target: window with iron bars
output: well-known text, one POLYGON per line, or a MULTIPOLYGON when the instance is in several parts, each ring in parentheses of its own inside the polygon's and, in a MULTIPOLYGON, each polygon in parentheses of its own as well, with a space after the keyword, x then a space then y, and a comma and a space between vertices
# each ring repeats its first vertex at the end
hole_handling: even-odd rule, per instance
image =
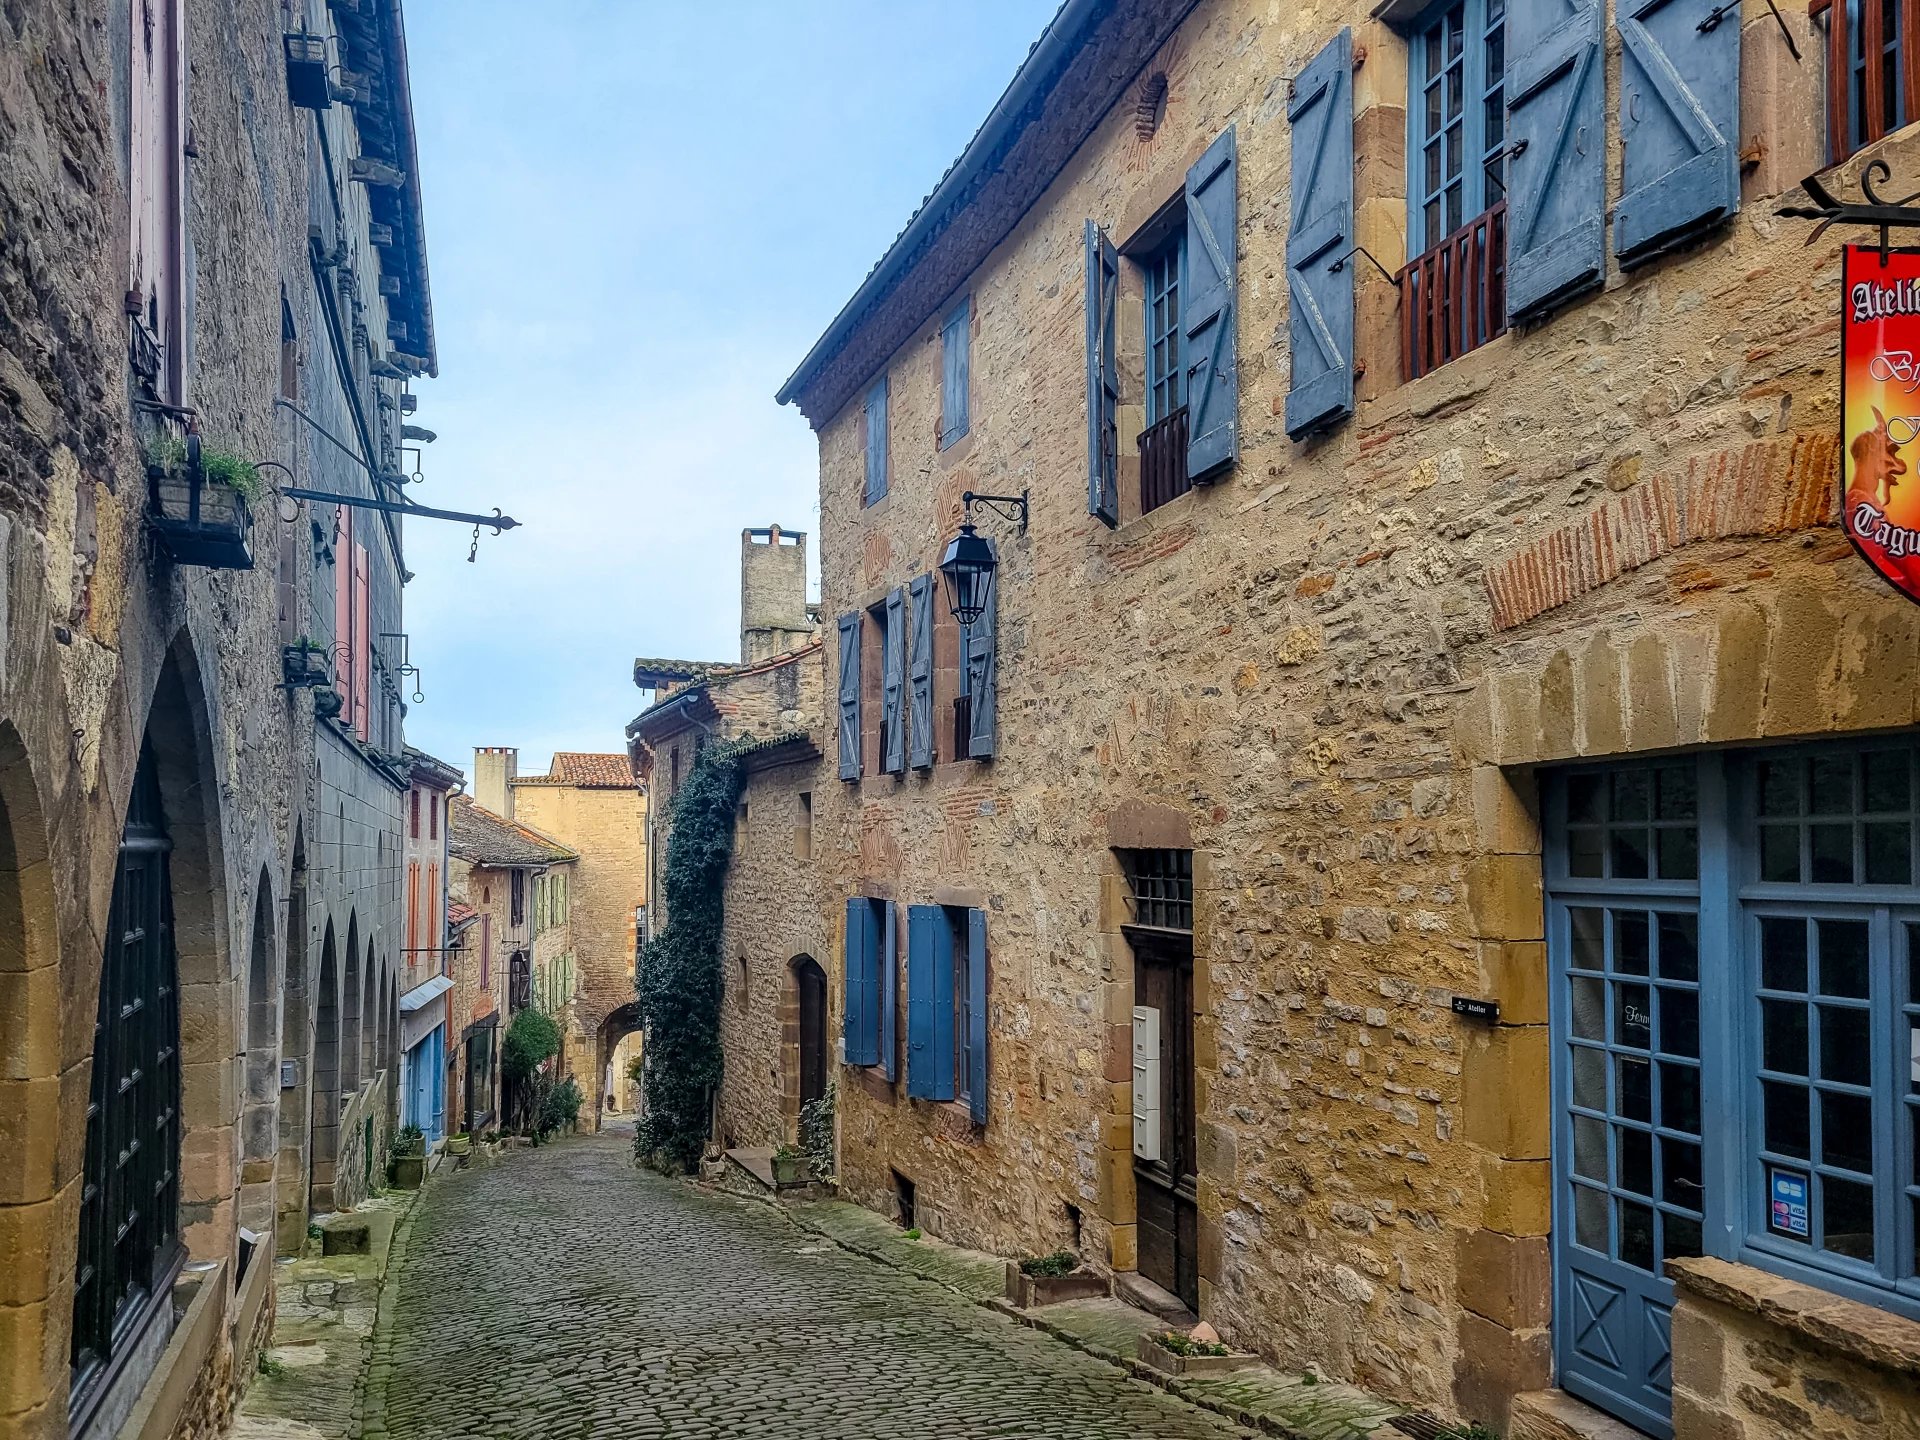
POLYGON ((1192 931, 1193 926, 1193 884, 1192 851, 1184 849, 1129 849, 1118 852, 1135 905, 1135 924, 1149 928, 1192 931))

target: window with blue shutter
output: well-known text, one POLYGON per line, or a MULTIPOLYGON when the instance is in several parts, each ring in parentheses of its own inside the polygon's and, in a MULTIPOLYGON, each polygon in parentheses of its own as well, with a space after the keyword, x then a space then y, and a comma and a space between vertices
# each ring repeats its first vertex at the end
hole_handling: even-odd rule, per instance
POLYGON ((934 604, 936 587, 931 573, 915 577, 908 586, 908 604, 910 625, 908 678, 910 690, 909 707, 909 764, 916 769, 931 768, 935 758, 933 681, 934 677, 934 604))
POLYGON ((1119 389, 1116 347, 1116 319, 1119 282, 1118 252, 1098 225, 1090 218, 1085 227, 1088 442, 1088 510, 1110 527, 1118 525, 1118 411, 1119 389))
POLYGON ((1604 272, 1606 132, 1602 5, 1599 0, 1532 0, 1509 13, 1507 41, 1513 57, 1507 81, 1509 210, 1505 283, 1510 321, 1538 313, 1575 292, 1600 283, 1604 272))
POLYGON ((874 900, 869 902, 879 913, 879 943, 876 958, 879 975, 880 1023, 880 1062, 885 1078, 890 1082, 897 1080, 899 1059, 897 1026, 899 974, 896 911, 892 901, 874 900))
POLYGON ((886 596, 883 614, 882 641, 882 770, 889 774, 903 774, 906 767, 905 716, 905 592, 897 587, 886 596))
POLYGON ((843 780, 858 780, 861 772, 861 679, 860 668, 861 646, 861 612, 855 611, 838 617, 838 777, 843 780))
POLYGON ((970 427, 970 341, 971 299, 967 297, 949 314, 942 327, 942 402, 939 447, 944 449, 966 434, 970 427))
POLYGON ((1653 256, 1733 213, 1738 204, 1739 25, 1716 11, 1717 0, 1619 0, 1615 23, 1622 42, 1622 85, 1619 106, 1624 192, 1614 211, 1614 247, 1623 263, 1653 256))
POLYGON ((970 909, 965 912, 966 1024, 962 1033, 966 1079, 965 1093, 975 1125, 985 1125, 989 1112, 987 916, 984 910, 970 909))
POLYGON ((939 906, 909 906, 908 911, 907 993, 908 1011, 908 1059, 907 1092, 910 1097, 938 1101, 955 1099, 954 935, 946 908, 939 906))
POLYGON ((846 1064, 858 1066, 874 1065, 880 1062, 879 1023, 879 917, 871 900, 855 896, 847 901, 844 952, 845 994, 843 1004, 843 1033, 846 1064))
POLYGON ((999 586, 996 582, 990 589, 987 606, 978 618, 960 630, 961 669, 966 725, 964 756, 975 759, 989 759, 997 752, 997 654, 996 615, 999 586))
POLYGON ((888 404, 889 392, 888 377, 883 373, 868 390, 864 404, 865 434, 865 479, 863 503, 871 505, 888 493, 888 404))
POLYGON ((1194 484, 1214 478, 1238 457, 1237 297, 1237 154, 1234 128, 1228 127, 1189 171, 1185 185, 1186 254, 1182 311, 1187 420, 1187 478, 1194 484))
POLYGON ((1354 267, 1348 263, 1353 245, 1354 170, 1351 30, 1341 30, 1296 79, 1287 111, 1291 130, 1291 221, 1287 241, 1287 279, 1289 299, 1290 386, 1286 401, 1286 432, 1293 439, 1327 428, 1351 414, 1354 407, 1354 267))

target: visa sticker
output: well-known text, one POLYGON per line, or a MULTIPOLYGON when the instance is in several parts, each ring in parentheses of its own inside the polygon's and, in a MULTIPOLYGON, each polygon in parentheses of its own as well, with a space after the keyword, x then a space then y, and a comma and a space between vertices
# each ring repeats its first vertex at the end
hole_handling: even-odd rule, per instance
POLYGON ((1769 1227, 1777 1233, 1802 1238, 1810 1236, 1808 1201, 1808 1178, 1804 1173, 1770 1168, 1770 1204, 1769 1227))

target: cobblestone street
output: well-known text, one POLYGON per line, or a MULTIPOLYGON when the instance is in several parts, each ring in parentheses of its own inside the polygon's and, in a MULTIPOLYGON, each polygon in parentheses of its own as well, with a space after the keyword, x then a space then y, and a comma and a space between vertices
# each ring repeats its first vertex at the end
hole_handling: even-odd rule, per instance
POLYGON ((799 1228, 764 1204, 703 1193, 630 1167, 624 1136, 575 1139, 438 1180, 415 1213, 403 1258, 397 1255, 375 1345, 370 1399, 394 1440, 448 1437, 805 1437, 810 1440, 895 1440, 899 1437, 1166 1437, 1228 1437, 1244 1433, 1042 1333, 1014 1324, 932 1282, 885 1268, 799 1228))

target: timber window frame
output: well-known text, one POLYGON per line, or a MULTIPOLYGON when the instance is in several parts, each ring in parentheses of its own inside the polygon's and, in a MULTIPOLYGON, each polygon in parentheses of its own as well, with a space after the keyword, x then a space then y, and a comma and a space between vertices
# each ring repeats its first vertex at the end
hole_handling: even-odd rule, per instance
POLYGON ((1915 19, 1904 0, 1812 0, 1808 11, 1816 22, 1824 19, 1827 36, 1827 121, 1829 164, 1838 163, 1920 118, 1920 60, 1916 60, 1910 34, 1915 19), (1879 63, 1868 64, 1870 51, 1879 63))

